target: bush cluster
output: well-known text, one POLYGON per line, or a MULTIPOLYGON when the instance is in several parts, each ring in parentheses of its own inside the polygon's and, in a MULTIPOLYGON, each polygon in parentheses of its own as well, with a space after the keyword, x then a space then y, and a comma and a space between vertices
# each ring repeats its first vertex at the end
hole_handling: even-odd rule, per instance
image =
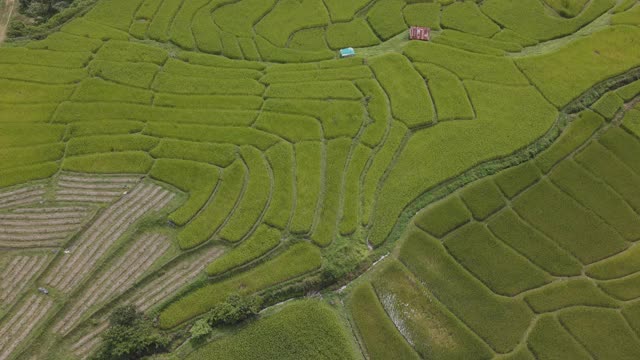
POLYGON ((262 298, 256 295, 248 296, 241 296, 235 292, 227 297, 226 301, 219 303, 213 307, 205 317, 195 322, 190 331, 193 341, 201 341, 211 333, 213 327, 221 325, 232 325, 245 320, 258 314, 262 306, 263 302, 262 298))

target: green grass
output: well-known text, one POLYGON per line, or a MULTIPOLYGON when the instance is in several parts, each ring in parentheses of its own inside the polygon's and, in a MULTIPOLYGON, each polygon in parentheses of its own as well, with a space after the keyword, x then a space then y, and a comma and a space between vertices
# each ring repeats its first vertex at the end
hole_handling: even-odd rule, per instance
POLYGON ((284 114, 272 112, 262 112, 259 116, 255 124, 256 128, 269 133, 275 134, 284 139, 290 142, 313 141, 320 141, 323 137, 321 124, 314 118, 309 116, 284 114))
POLYGON ((89 73, 93 76, 125 85, 133 86, 141 88, 149 88, 156 74, 159 70, 159 66, 154 64, 141 62, 142 63, 126 62, 112 61, 94 60, 89 66, 89 73))
POLYGON ((67 142, 66 155, 71 156, 99 153, 119 152, 128 151, 142 151, 147 152, 156 146, 159 140, 155 138, 143 135, 134 134, 130 135, 112 135, 108 136, 100 135, 94 136, 74 137, 67 142))
POLYGON ((274 190, 271 196, 270 203, 264 218, 265 222, 279 229, 283 229, 287 226, 293 210, 294 192, 294 154, 292 145, 283 142, 269 149, 266 153, 267 159, 273 172, 274 190))
POLYGON ((582 270, 582 265, 573 256, 550 239, 523 222, 513 211, 509 210, 501 213, 489 221, 488 226, 492 233, 506 244, 514 249, 524 256, 532 262, 549 273, 556 276, 576 276, 580 274, 582 270))
POLYGON ((294 215, 291 221, 291 231, 295 233, 306 233, 311 229, 316 211, 316 207, 319 200, 319 196, 322 186, 323 180, 321 163, 323 154, 323 145, 318 142, 304 142, 295 145, 296 193, 296 206, 294 215))
POLYGON ((529 304, 536 313, 553 312, 567 307, 580 306, 605 307, 615 308, 619 305, 611 298, 604 293, 591 281, 587 279, 576 279, 559 281, 541 289, 530 292, 524 297, 525 301, 529 304))
POLYGON ((640 271, 640 263, 638 259, 640 255, 640 247, 634 246, 624 252, 594 264, 586 268, 586 273, 589 277, 601 280, 608 280, 623 277, 640 271))
POLYGON ((597 309, 575 309, 564 312, 559 315, 560 321, 563 325, 595 358, 629 360, 640 357, 640 344, 635 340, 636 335, 625 322, 621 314, 613 310, 597 309), (608 336, 601 336, 606 333, 608 336))
POLYGON ((254 28, 257 34, 262 36, 277 47, 284 48, 291 34, 300 29, 323 26, 328 24, 329 20, 329 16, 323 3, 322 0, 304 0, 302 1, 285 1, 277 2, 274 8, 256 24, 254 28))
POLYGON ((97 121, 80 121, 72 123, 68 127, 67 137, 71 138, 95 135, 119 135, 132 134, 141 132, 144 127, 144 123, 139 121, 125 120, 101 120, 97 121))
POLYGON ((572 18, 578 15, 584 8, 588 1, 589 0, 576 0, 572 1, 554 0, 545 0, 546 4, 556 11, 559 15, 565 18, 572 18))
POLYGON ((475 2, 471 1, 467 1, 465 2, 457 2, 445 8, 442 13, 442 20, 441 18, 442 27, 458 30, 463 32, 477 35, 489 38, 500 30, 500 27, 490 19, 485 16, 475 2))
POLYGON ((434 296, 496 351, 503 353, 511 351, 518 345, 532 318, 532 314, 528 307, 519 301, 503 297, 498 297, 472 276, 449 256, 440 241, 416 230, 409 230, 401 246, 399 257, 400 261, 408 267, 434 296))
POLYGON ((153 159, 147 153, 139 151, 126 151, 120 152, 102 153, 78 156, 70 156, 65 158, 62 164, 62 169, 76 172, 99 173, 113 174, 114 173, 130 173, 145 174, 149 172, 153 164, 153 159))
POLYGON ((260 225, 254 233, 236 247, 230 250, 208 265, 206 271, 209 276, 214 276, 222 274, 236 267, 243 265, 264 255, 278 245, 281 239, 281 234, 278 230, 265 225, 260 225))
POLYGON ((236 161, 224 171, 218 188, 215 193, 213 198, 202 208, 197 217, 192 220, 178 235, 178 242, 181 248, 186 250, 197 246, 208 240, 223 223, 234 207, 236 201, 240 195, 245 181, 246 173, 244 167, 240 162, 236 161))
POLYGON ((405 4, 404 0, 379 0, 368 11, 366 19, 380 39, 387 40, 400 33, 407 30, 407 26, 402 15, 402 10, 405 4))
POLYGON ((544 316, 539 319, 532 331, 527 341, 528 346, 538 359, 570 359, 583 360, 592 359, 589 354, 562 326, 557 319, 550 316, 544 316))
MULTIPOLYGON (((481 6, 483 12, 498 23, 509 29, 513 30, 520 35, 529 38, 537 40, 549 40, 561 37, 573 33, 594 20, 600 15, 612 8, 615 3, 615 0, 597 0, 590 2, 588 6, 577 16, 570 19, 566 19, 559 16, 550 15, 548 11, 544 7, 542 1, 536 0, 524 0, 515 2, 508 0, 489 0, 484 2, 481 6)), ((575 5, 579 2, 573 1, 567 4, 575 5)))
POLYGON ((350 22, 333 24, 328 26, 326 33, 327 42, 330 48, 335 50, 347 47, 365 47, 377 45, 381 42, 366 21, 361 18, 356 18, 350 22))
POLYGON ((46 144, 27 147, 4 148, 0 149, 0 169, 4 170, 19 167, 34 165, 40 163, 56 161, 62 159, 64 155, 64 144, 60 143, 55 143, 53 144, 46 144))
POLYGON ((253 25, 272 8, 275 2, 274 0, 265 1, 263 0, 249 0, 230 4, 217 9, 214 12, 216 23, 222 30, 238 36, 247 37, 252 37, 254 32, 253 25))
POLYGON ((376 294, 371 285, 367 284, 362 284, 355 288, 351 293, 347 305, 359 334, 363 341, 368 357, 373 360, 394 358, 411 359, 419 360, 419 357, 398 331, 393 322, 389 319, 376 294))
POLYGON ((540 177, 540 172, 533 162, 526 162, 526 163, 504 170, 494 177, 494 181, 508 198, 512 198, 523 191, 525 189, 534 184, 540 177))
POLYGON ((611 120, 622 106, 624 103, 623 99, 618 96, 615 92, 610 92, 601 97, 601 98, 592 105, 592 109, 602 116, 607 120, 611 120))
POLYGON ((34 79, 49 84, 66 84, 78 82, 86 77, 87 73, 86 69, 77 69, 55 68, 46 66, 23 64, 16 63, 18 64, 0 64, 0 74, 2 74, 2 78, 14 80, 33 81, 34 79))
POLYGON ((329 12, 330 17, 333 22, 348 21, 352 19, 356 13, 367 5, 371 1, 367 0, 354 0, 350 1, 334 0, 324 0, 329 12))
POLYGON ((156 78, 151 88, 156 91, 180 94, 207 94, 230 95, 256 95, 261 96, 264 91, 264 86, 252 79, 211 79, 204 77, 196 77, 175 75, 171 73, 167 73, 161 72, 156 78))
POLYGON ((606 79, 624 72, 640 65, 640 45, 635 41, 640 35, 640 29, 632 27, 610 27, 577 40, 558 50, 543 55, 521 58, 517 60, 519 66, 538 89, 556 106, 563 107, 596 84, 606 79))
POLYGON ((624 301, 631 301, 640 297, 640 274, 636 273, 623 278, 606 281, 598 282, 599 287, 605 292, 615 298, 624 301))
POLYGON ((537 288, 551 282, 552 278, 540 270, 525 258, 516 253, 497 239, 483 226, 477 223, 472 223, 465 226, 450 235, 444 240, 444 244, 449 253, 455 258, 457 262, 473 274, 497 294, 508 296, 514 296, 527 290, 537 288))
POLYGON ((161 159, 156 161, 149 175, 153 178, 170 184, 185 192, 189 195, 188 200, 179 208, 169 215, 169 220, 180 226, 184 225, 197 214, 200 209, 204 206, 213 192, 220 176, 220 170, 210 165, 185 160, 165 159, 161 159))
POLYGON ((107 2, 100 2, 83 17, 88 20, 95 21, 99 23, 125 31, 129 29, 130 22, 133 17, 135 12, 142 2, 142 0, 135 0, 131 1, 127 0, 114 0, 107 2))
POLYGON ((11 104, 30 103, 60 102, 69 98, 73 90, 73 86, 63 85, 45 85, 19 81, 9 80, 0 80, 0 103, 6 104, 7 103, 11 104))
POLYGON ((0 64, 38 65, 70 69, 77 68, 81 68, 87 65, 91 52, 63 52, 47 50, 33 50, 17 47, 3 47, 0 51, 0 64))
POLYGON ((569 251, 586 265, 615 254, 626 249, 626 244, 623 238, 599 218, 588 210, 582 207, 570 197, 556 188, 547 181, 543 180, 530 189, 514 202, 514 208, 516 212, 531 224, 546 234, 561 246, 569 251), (602 239, 609 239, 604 243, 602 239))
POLYGON ((248 175, 248 182, 241 199, 237 205, 233 213, 221 230, 219 236, 224 239, 231 242, 239 242, 250 231, 252 227, 259 219, 268 204, 269 197, 272 191, 272 180, 268 169, 269 165, 265 157, 258 149, 251 147, 242 147, 239 152, 247 167, 248 175))
POLYGON ((640 110, 630 109, 625 115, 623 119, 623 125, 626 129, 640 138, 640 110))
POLYGON ((619 128, 613 128, 605 134, 599 139, 601 144, 603 145, 637 174, 640 174, 640 164, 637 160, 640 156, 640 140, 632 135, 619 128))
POLYGON ((616 14, 611 18, 611 24, 617 24, 636 25, 640 24, 640 9, 636 6, 624 12, 616 14))
POLYGON ((413 68, 408 60, 403 56, 396 54, 389 54, 372 59, 369 61, 376 78, 384 89, 390 100, 392 113, 395 118, 403 122, 410 128, 427 125, 432 123, 435 115, 432 101, 429 92, 420 75, 413 68))
POLYGON ((187 356, 188 360, 211 359, 292 359, 358 359, 356 354, 347 329, 344 326, 341 319, 331 307, 318 300, 302 300, 284 306, 276 312, 263 316, 232 333, 211 342, 187 356))
POLYGON ((365 129, 360 139, 362 143, 370 147, 374 147, 381 142, 384 136, 390 116, 390 111, 386 101, 384 91, 376 81, 370 80, 361 80, 356 82, 357 85, 365 96, 366 100, 366 107, 371 123, 365 129))
POLYGON ((425 3, 407 4, 403 10, 405 21, 409 26, 421 26, 428 27, 434 30, 440 30, 440 17, 441 5, 436 2, 431 3, 425 3))
POLYGON ((57 173, 60 167, 57 162, 47 162, 28 166, 15 167, 13 168, 0 170, 0 187, 6 187, 25 183, 26 182, 35 180, 46 179, 57 173))
POLYGON ((635 81, 616 90, 616 93, 626 102, 630 101, 631 100, 637 96, 640 95, 640 81, 635 81))
POLYGON ((74 35, 60 32, 49 35, 45 40, 37 41, 33 41, 26 44, 25 47, 32 49, 45 49, 59 51, 96 52, 103 43, 98 40, 74 35))
POLYGON ((293 246, 285 252, 272 260, 239 275, 224 281, 207 285, 190 293, 171 304, 160 313, 159 320, 160 327, 167 329, 178 325, 196 316, 204 313, 217 303, 224 301, 229 294, 236 292, 243 294, 250 294, 292 279, 319 268, 321 264, 320 249, 308 243, 300 243, 293 246))
POLYGON ((206 163, 223 167, 227 167, 236 159, 237 153, 237 148, 229 144, 214 144, 166 139, 162 139, 159 143, 149 154, 156 158, 162 158, 188 160, 206 163))
POLYGON ((267 90, 265 94, 265 98, 293 98, 297 99, 301 98, 330 100, 331 99, 356 100, 360 99, 362 95, 352 82, 346 81, 328 81, 324 82, 310 82, 288 83, 282 83, 272 84, 267 90))
POLYGON ((490 179, 484 179, 476 182, 462 190, 461 195, 462 199, 471 211, 474 217, 478 220, 483 220, 491 215, 505 206, 505 201, 497 185, 490 179))
POLYGON ((566 157, 578 147, 587 141, 603 123, 603 118, 597 114, 591 111, 586 111, 579 114, 579 117, 573 120, 556 142, 536 158, 535 163, 543 172, 547 173, 559 162, 566 157))
POLYGON ((625 200, 608 187, 602 181, 591 176, 589 172, 574 162, 568 160, 562 162, 553 172, 550 178, 557 186, 575 199, 584 206, 590 209, 603 219, 626 239, 630 241, 634 241, 640 239, 640 218, 634 211, 625 201, 625 200))
POLYGON ((361 179, 363 173, 367 162, 371 155, 371 150, 365 146, 361 144, 357 146, 352 154, 345 177, 345 188, 343 196, 343 210, 342 219, 340 219, 340 233, 344 235, 353 234, 361 223, 361 217, 360 212, 361 208, 360 195, 362 190, 361 179))
POLYGON ((416 225, 422 229, 439 238, 442 237, 451 231, 465 224, 471 220, 471 214, 459 197, 451 196, 433 204, 421 211, 415 218, 416 225))
POLYGON ((491 359, 491 350, 468 329, 431 294, 407 271, 397 262, 391 262, 382 271, 373 283, 375 290, 389 314, 394 314, 392 318, 407 337, 413 344, 415 349, 423 358, 456 359, 472 358, 477 359, 491 359), (421 296, 416 296, 417 292, 421 296))
POLYGON ((120 61, 152 63, 159 65, 161 65, 167 60, 168 56, 167 52, 160 48, 144 44, 112 40, 103 45, 96 55, 96 59, 110 61, 120 61))
POLYGON ((430 64, 414 64, 416 70, 426 79, 428 88, 434 103, 438 121, 468 119, 473 119, 475 115, 467 94, 462 82, 454 74, 447 70, 438 66, 430 64))

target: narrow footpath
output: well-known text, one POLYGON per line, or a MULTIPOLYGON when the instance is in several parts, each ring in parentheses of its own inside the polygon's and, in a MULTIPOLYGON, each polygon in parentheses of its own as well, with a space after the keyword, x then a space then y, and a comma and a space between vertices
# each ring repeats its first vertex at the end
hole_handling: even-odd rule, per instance
POLYGON ((5 0, 5 3, 0 14, 0 44, 2 44, 6 37, 6 32, 12 15, 15 8, 15 0, 5 0))

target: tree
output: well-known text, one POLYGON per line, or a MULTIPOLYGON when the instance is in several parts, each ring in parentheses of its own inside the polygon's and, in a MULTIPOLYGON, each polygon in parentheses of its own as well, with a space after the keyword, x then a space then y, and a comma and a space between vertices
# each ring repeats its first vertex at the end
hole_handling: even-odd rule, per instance
POLYGON ((207 320, 208 319, 201 319, 196 321, 192 327, 191 327, 190 331, 192 338, 196 343, 207 337, 212 331, 212 329, 207 320))
POLYGON ((211 310, 207 319, 210 326, 214 326, 222 324, 229 325, 237 323, 257 314, 262 306, 262 298, 258 296, 241 296, 237 294, 232 294, 227 297, 226 301, 217 305, 211 310))

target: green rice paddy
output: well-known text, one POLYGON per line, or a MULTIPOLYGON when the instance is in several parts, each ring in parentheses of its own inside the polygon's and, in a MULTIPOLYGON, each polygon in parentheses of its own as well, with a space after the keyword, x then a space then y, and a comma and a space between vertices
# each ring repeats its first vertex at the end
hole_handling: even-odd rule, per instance
POLYGON ((640 240, 640 7, 636 1, 594 0, 485 0, 100 0, 43 39, 12 39, 0 47, 0 270, 0 339, 0 359, 86 359, 97 352, 112 308, 132 303, 154 320, 156 328, 171 339, 161 359, 640 359, 640 265, 636 242, 640 240), (260 315, 239 324, 217 327, 200 341, 188 338, 191 326, 232 294, 258 295, 265 301, 260 315), (430 42, 407 40, 412 24, 432 28, 430 42), (357 56, 340 60, 337 49, 354 46, 357 56), (77 271, 81 280, 54 280, 58 273, 77 271), (87 295, 93 284, 109 291, 87 295), (139 250, 150 237, 158 244, 139 250), (27 312, 33 315, 20 322, 15 319, 27 312), (55 217, 68 210, 70 219, 55 217))

